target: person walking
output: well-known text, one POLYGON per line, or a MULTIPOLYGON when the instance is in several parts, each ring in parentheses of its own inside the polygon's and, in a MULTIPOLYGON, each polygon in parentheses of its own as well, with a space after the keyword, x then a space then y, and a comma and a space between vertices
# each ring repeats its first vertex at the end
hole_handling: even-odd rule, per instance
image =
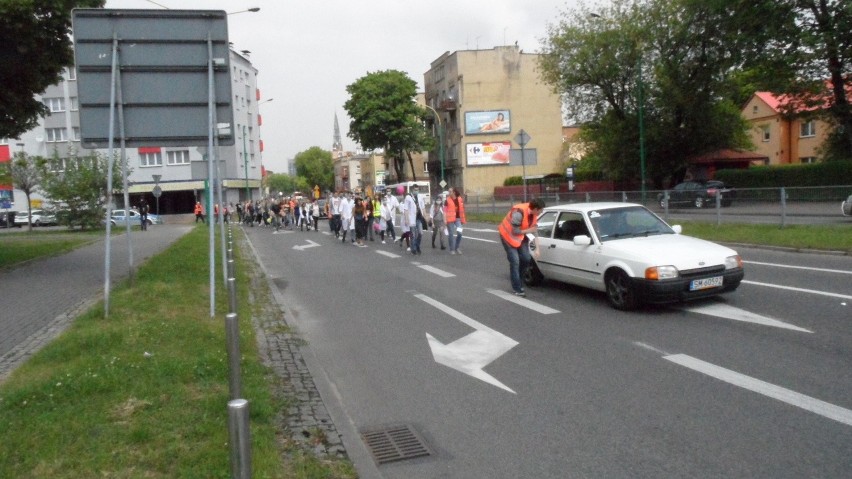
POLYGON ((277 201, 273 201, 271 206, 272 224, 274 229, 273 233, 276 234, 280 231, 281 221, 281 204, 277 201))
POLYGON ((389 198, 394 198, 389 192, 382 200, 380 211, 381 211, 381 218, 380 222, 384 222, 384 226, 380 232, 382 244, 386 244, 385 237, 386 232, 392 240, 392 243, 396 241, 394 223, 395 207, 389 198))
POLYGON ((200 220, 203 224, 205 222, 204 218, 203 209, 202 205, 198 200, 194 208, 195 219, 195 223, 199 222, 200 220))
POLYGON ((376 197, 376 200, 372 196, 368 195, 365 201, 366 202, 367 220, 367 229, 370 241, 374 241, 374 233, 379 230, 378 223, 380 222, 381 212, 381 204, 376 197))
POLYGON ((318 231, 318 223, 320 215, 320 210, 318 200, 314 199, 311 204, 311 214, 315 233, 318 231))
MULTIPOLYGON (((352 223, 353 205, 350 201, 347 194, 343 194, 340 201, 340 211, 342 235, 342 243, 346 242, 346 236, 350 229, 350 224, 354 229, 354 223, 352 223)), ((354 237, 350 237, 352 243, 354 243, 354 237)))
POLYGON ((331 205, 331 218, 332 230, 335 234, 335 238, 340 238, 341 223, 342 219, 341 214, 341 210, 342 198, 336 192, 332 194, 331 205))
POLYGON ((413 255, 422 255, 421 244, 423 228, 423 224, 429 220, 424 216, 425 204, 423 197, 419 193, 419 187, 413 184, 410 194, 406 196, 403 212, 407 219, 411 234, 411 251, 413 255))
POLYGON ((366 204, 360 197, 354 199, 353 213, 355 228, 355 237, 357 246, 366 247, 365 241, 366 239, 368 216, 366 204))
POLYGON ((435 197, 435 198, 430 208, 430 213, 432 228, 432 239, 431 243, 433 250, 436 246, 435 241, 438 235, 441 251, 446 249, 444 241, 444 229, 446 228, 445 219, 445 202, 442 194, 435 197))
MULTIPOLYGON (((545 201, 534 197, 530 202, 514 205, 500 224, 498 229, 504 249, 506 253, 510 268, 510 278, 513 294, 522 297, 526 296, 522 285, 521 276, 531 262, 528 233, 534 235, 533 241, 537 240, 537 218, 545 206, 545 201)), ((536 247, 535 258, 539 258, 540 252, 536 247)))
POLYGON ((449 196, 446 201, 446 215, 445 219, 448 227, 448 239, 450 254, 461 254, 460 245, 462 238, 463 225, 466 224, 466 220, 464 204, 464 199, 456 188, 449 188, 449 196))
POLYGON ((148 221, 148 214, 149 208, 147 202, 143 199, 142 199, 139 206, 139 210, 141 225, 141 231, 147 231, 148 221))

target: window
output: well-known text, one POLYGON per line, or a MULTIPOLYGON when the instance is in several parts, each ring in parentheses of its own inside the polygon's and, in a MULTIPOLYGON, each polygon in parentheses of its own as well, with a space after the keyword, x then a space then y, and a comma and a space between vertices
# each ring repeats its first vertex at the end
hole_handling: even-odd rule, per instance
POLYGON ((182 165, 190 163, 189 154, 189 150, 181 150, 177 151, 167 151, 167 165, 182 165))
POLYGON ((800 158, 800 163, 805 164, 813 164, 817 162, 817 158, 812 156, 810 157, 804 157, 800 158))
POLYGON ((162 166, 162 154, 158 152, 156 153, 140 153, 140 166, 144 167, 151 166, 162 166))
POLYGON ((60 98, 45 98, 44 103, 48 108, 52 112, 61 112, 65 110, 64 98, 58 97, 60 98))
POLYGON ((79 109, 78 97, 70 97, 71 109, 71 111, 78 111, 79 109))
POLYGON ((67 136, 65 128, 47 128, 46 130, 47 142, 56 142, 67 141, 67 136))
POLYGON ((762 142, 766 142, 770 141, 770 137, 771 137, 770 133, 770 129, 768 125, 766 125, 761 127, 762 131, 762 142))
POLYGON ((78 127, 72 127, 72 128, 73 141, 80 141, 81 139, 80 128, 78 127))
POLYGON ((67 69, 68 75, 68 79, 71 80, 76 80, 76 69, 72 67, 67 69))
POLYGON ((757 105, 754 105, 752 110, 755 115, 758 113, 759 109, 757 105))
POLYGON ((815 136, 815 124, 813 120, 811 120, 806 122, 802 122, 800 126, 800 137, 811 137, 815 136))

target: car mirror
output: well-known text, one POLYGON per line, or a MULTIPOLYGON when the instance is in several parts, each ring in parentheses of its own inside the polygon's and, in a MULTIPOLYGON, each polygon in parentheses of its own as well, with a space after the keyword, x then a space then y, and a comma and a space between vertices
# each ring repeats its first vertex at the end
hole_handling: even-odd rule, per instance
POLYGON ((592 241, 590 237, 586 235, 578 235, 573 238, 573 241, 574 245, 579 246, 586 246, 590 245, 592 241))
POLYGON ((677 234, 681 234, 682 232, 682 226, 680 225, 673 225, 672 227, 673 231, 677 234))

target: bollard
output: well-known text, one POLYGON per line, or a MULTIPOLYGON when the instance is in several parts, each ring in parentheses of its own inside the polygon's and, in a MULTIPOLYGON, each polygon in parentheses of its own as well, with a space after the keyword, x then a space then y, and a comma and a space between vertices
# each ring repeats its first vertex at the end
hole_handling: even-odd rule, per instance
POLYGON ((227 281, 227 285, 229 301, 229 313, 237 313, 237 298, 236 285, 235 278, 231 275, 227 281))
POLYGON ((781 187, 780 192, 781 217, 781 226, 782 228, 786 226, 787 212, 786 203, 787 195, 784 187, 781 187))
POLYGON ((249 405, 247 400, 243 399, 235 399, 228 402, 228 423, 231 461, 231 477, 235 479, 251 479, 251 446, 249 422, 249 405))
POLYGON ((227 267, 226 272, 227 270, 227 277, 230 278, 235 278, 235 263, 234 259, 229 257, 229 258, 226 265, 227 267))
POLYGON ((237 313, 227 313, 225 320, 225 326, 227 349, 229 369, 229 396, 232 400, 241 397, 241 381, 239 331, 237 313))

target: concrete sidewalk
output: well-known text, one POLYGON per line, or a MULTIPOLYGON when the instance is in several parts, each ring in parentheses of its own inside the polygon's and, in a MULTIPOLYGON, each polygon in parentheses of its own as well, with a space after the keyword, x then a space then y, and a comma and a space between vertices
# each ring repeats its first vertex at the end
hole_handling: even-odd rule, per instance
MULTIPOLYGON (((63 331, 76 316, 102 299, 105 279, 104 261, 105 253, 105 242, 103 238, 94 243, 61 255, 29 262, 17 267, 0 272, 0 382, 16 367, 63 331)), ((169 224, 150 227, 147 232, 135 231, 131 233, 135 271, 142 262, 164 250, 193 228, 192 224, 169 224)), ((127 279, 130 267, 128 260, 128 245, 126 233, 111 237, 111 285, 127 279)))

